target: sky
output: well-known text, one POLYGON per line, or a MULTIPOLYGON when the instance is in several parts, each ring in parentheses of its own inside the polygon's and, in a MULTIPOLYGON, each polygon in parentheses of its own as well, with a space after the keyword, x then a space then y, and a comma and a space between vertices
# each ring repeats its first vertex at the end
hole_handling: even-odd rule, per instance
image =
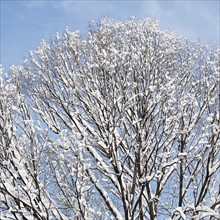
POLYGON ((80 32, 86 36, 86 34, 89 22, 93 20, 98 20, 104 17, 108 17, 123 21, 127 20, 132 16, 142 19, 149 17, 158 19, 160 23, 161 29, 168 29, 193 40, 199 40, 205 43, 209 43, 220 44, 220 3, 218 0, 188 1, 175 0, 171 1, 165 0, 143 1, 107 0, 103 1, 99 0, 94 1, 88 0, 87 1, 73 0, 66 1, 60 0, 52 1, 54 0, 0 0, 0 63, 7 72, 11 65, 18 65, 24 58, 28 56, 28 52, 37 48, 42 39, 48 40, 56 36, 57 32, 62 33, 67 26, 70 31, 80 30, 80 32))

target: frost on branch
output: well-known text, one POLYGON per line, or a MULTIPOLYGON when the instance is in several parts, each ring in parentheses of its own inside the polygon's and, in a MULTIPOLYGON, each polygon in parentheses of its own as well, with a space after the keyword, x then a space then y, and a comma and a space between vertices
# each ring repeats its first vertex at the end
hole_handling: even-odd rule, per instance
POLYGON ((47 143, 47 135, 40 134, 41 128, 32 121, 30 113, 26 105, 23 101, 23 96, 18 93, 16 97, 16 86, 9 81, 5 82, 0 77, 0 219, 47 219, 53 217, 57 219, 68 219, 54 206, 53 199, 48 196, 48 192, 45 191, 47 187, 48 177, 44 178, 45 174, 43 170, 46 166, 43 161, 47 155, 44 154, 45 146, 47 143))
MULTIPOLYGON (((19 154, 35 151, 34 160, 32 154, 21 157, 26 170, 23 175, 32 180, 30 171, 35 163, 38 167, 37 178, 33 177, 33 183, 39 183, 41 188, 31 185, 31 189, 40 191, 42 204, 46 204, 44 208, 39 205, 33 209, 39 211, 39 220, 44 218, 42 213, 46 213, 48 219, 124 219, 128 220, 139 219, 219 219, 218 211, 220 206, 219 193, 219 113, 218 109, 219 55, 216 48, 189 41, 167 31, 161 31, 157 23, 152 19, 139 20, 132 18, 126 22, 114 21, 110 19, 104 19, 90 26, 87 38, 83 39, 78 32, 65 31, 63 36, 58 36, 49 42, 43 41, 37 50, 31 52, 29 57, 22 65, 11 70, 11 83, 15 86, 21 105, 17 103, 16 117, 10 120, 14 126, 19 125, 17 132, 13 133, 16 144, 11 147, 19 150, 19 154)), ((6 207, 7 213, 13 214, 13 210, 6 207)), ((4 201, 8 205, 8 191, 4 201)), ((19 187, 17 192, 24 192, 19 187)), ((21 208, 19 214, 24 212, 21 208)))

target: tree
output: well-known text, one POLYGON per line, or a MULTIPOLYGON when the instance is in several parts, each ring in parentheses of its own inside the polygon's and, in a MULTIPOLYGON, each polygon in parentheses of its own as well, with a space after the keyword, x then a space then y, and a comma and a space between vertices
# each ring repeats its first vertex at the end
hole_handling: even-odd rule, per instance
MULTIPOLYGON (((47 134, 43 134, 41 126, 38 124, 33 123, 29 110, 24 102, 21 93, 14 97, 14 91, 16 91, 16 87, 10 82, 4 83, 2 78, 0 80, 0 216, 2 220, 7 219, 43 219, 49 219, 51 215, 57 219, 65 219, 60 211, 53 204, 53 198, 50 197, 49 192, 46 192, 46 188, 48 184, 48 178, 43 173, 46 165, 43 161, 47 155, 44 153, 48 138, 47 139, 47 134)), ((2 68, 1 70, 1 78, 2 76, 2 68)))
MULTIPOLYGON (((121 220, 146 219, 218 219, 220 205, 219 176, 219 126, 220 122, 218 104, 219 66, 219 49, 184 39, 169 31, 161 31, 156 21, 151 19, 139 20, 132 18, 126 22, 122 22, 105 19, 96 24, 91 24, 86 39, 82 38, 79 33, 66 30, 62 36, 57 35, 55 39, 48 42, 42 41, 38 49, 31 52, 29 57, 18 67, 12 67, 10 83, 16 88, 19 99, 15 116, 9 120, 13 126, 19 125, 17 132, 13 132, 14 141, 8 145, 13 149, 17 149, 22 160, 23 167, 18 169, 26 172, 26 178, 35 193, 35 197, 24 186, 26 184, 15 178, 4 188, 4 181, 1 182, 2 195, 1 199, 6 211, 0 211, 13 219, 13 210, 7 198, 14 194, 14 184, 19 195, 24 194, 28 205, 26 210, 33 219, 117 219, 121 220), (36 198, 34 203, 32 198, 36 198)), ((5 160, 12 166, 16 158, 5 160)), ((21 209, 17 204, 19 213, 24 216, 23 205, 21 209)), ((15 104, 9 104, 10 112, 15 104)), ((4 162, 0 173, 4 173, 4 162)), ((13 172, 10 167, 8 172, 13 172)), ((5 144, 2 148, 7 149, 5 144)), ((14 204, 16 200, 12 198, 14 204)))

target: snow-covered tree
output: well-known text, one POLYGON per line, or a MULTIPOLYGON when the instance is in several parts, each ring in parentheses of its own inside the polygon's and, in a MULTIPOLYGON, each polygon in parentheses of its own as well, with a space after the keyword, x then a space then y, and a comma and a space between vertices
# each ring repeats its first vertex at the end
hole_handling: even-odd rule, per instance
POLYGON ((21 94, 16 94, 17 87, 9 81, 5 83, 2 78, 2 67, 0 70, 0 219, 19 219, 26 220, 37 219, 42 220, 51 219, 51 217, 58 219, 67 219, 57 207, 50 196, 49 191, 47 193, 48 184, 50 184, 49 177, 51 175, 45 175, 45 169, 47 165, 44 160, 47 160, 48 154, 45 154, 48 138, 47 133, 43 134, 39 123, 34 122, 26 105, 21 94))
MULTIPOLYGON (((105 19, 96 24, 91 24, 86 38, 81 37, 79 32, 66 31, 49 42, 42 41, 38 49, 31 52, 29 57, 18 67, 13 67, 11 71, 11 83, 19 94, 16 103, 11 104, 10 98, 3 105, 7 110, 2 119, 11 125, 5 126, 10 144, 1 141, 3 149, 7 150, 1 157, 5 158, 1 166, 1 174, 8 177, 1 180, 1 201, 4 206, 3 215, 13 216, 15 207, 21 216, 28 212, 33 219, 109 219, 127 220, 142 219, 219 219, 220 199, 219 178, 220 156, 218 95, 219 77, 219 50, 214 47, 187 40, 169 31, 160 30, 156 21, 151 19, 139 20, 132 17, 129 21, 123 22, 105 19), (7 153, 9 148, 16 152, 16 156, 7 153), (22 206, 16 203, 18 197, 22 206), (10 117, 14 110, 16 115, 10 117), (27 207, 21 202, 25 200, 27 207), (13 105, 18 107, 13 110, 13 105), (20 175, 23 180, 18 180, 20 175)), ((11 92, 5 92, 8 97, 11 92)))

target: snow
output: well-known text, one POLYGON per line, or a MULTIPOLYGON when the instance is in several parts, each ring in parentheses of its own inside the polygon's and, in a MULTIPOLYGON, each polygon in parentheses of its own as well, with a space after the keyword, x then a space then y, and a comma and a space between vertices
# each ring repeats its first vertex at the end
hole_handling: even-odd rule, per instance
POLYGON ((38 49, 29 53, 30 57, 18 67, 12 66, 9 80, 2 78, 3 70, 0 66, 0 196, 5 210, 2 219, 10 218, 14 208, 30 220, 35 209, 41 219, 48 213, 50 219, 64 219, 83 218, 80 207, 86 219, 114 219, 125 219, 124 212, 127 208, 130 216, 133 211, 136 218, 142 207, 146 220, 150 215, 149 204, 153 205, 159 220, 176 213, 176 219, 193 219, 191 210, 198 211, 198 219, 214 216, 219 219, 217 203, 218 199, 219 149, 219 116, 216 97, 219 82, 218 73, 219 52, 183 39, 168 31, 161 31, 157 23, 150 19, 140 20, 133 18, 126 22, 117 22, 110 19, 104 19, 88 33, 88 37, 83 39, 78 32, 65 31, 63 35, 57 35, 55 40, 48 42, 42 41, 38 49), (196 203, 203 187, 206 171, 209 186, 197 208, 196 203), (184 202, 181 207, 176 207, 181 177, 184 179, 182 189, 184 202), (30 210, 25 210, 23 202, 30 206, 30 210), (19 200, 22 206, 16 206, 19 200), (4 202, 9 206, 4 206, 4 202))

